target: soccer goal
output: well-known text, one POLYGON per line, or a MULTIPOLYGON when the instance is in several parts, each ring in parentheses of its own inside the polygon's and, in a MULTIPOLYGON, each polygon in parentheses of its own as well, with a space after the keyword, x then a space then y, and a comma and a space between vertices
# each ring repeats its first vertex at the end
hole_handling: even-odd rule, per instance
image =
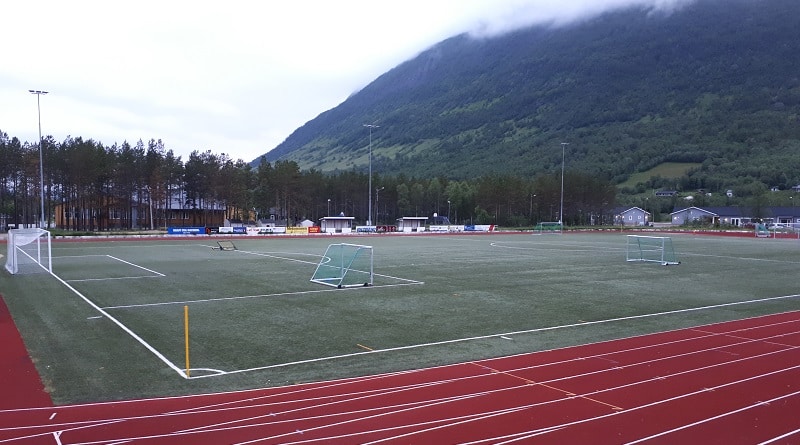
POLYGON ((330 244, 320 261, 310 281, 321 284, 339 288, 361 286, 371 286, 373 282, 373 246, 368 246, 343 243, 338 244, 330 244))
POLYGON ((656 262, 665 265, 675 265, 680 264, 676 257, 670 237, 643 236, 637 235, 627 235, 627 246, 626 250, 627 256, 627 261, 635 261, 656 262))
POLYGON ((548 234, 562 234, 562 224, 559 222, 539 222, 534 228, 533 232, 535 235, 548 234))
POLYGON ((51 237, 49 231, 38 228, 31 228, 27 229, 12 229, 8 231, 7 250, 7 255, 5 269, 12 274, 28 274, 48 272, 52 274, 51 245, 51 237))
POLYGON ((761 238, 767 238, 771 236, 770 230, 769 230, 765 224, 758 223, 756 224, 755 225, 755 236, 761 238))

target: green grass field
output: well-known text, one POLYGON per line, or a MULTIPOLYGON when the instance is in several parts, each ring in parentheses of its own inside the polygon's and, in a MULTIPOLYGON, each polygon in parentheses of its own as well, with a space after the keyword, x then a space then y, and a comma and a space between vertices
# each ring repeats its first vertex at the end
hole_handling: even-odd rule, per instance
POLYGON ((239 251, 213 251, 216 241, 203 237, 152 240, 53 242, 53 267, 56 278, 45 274, 21 275, 0 274, 0 290, 55 403, 111 400, 244 389, 411 369, 588 343, 765 314, 800 309, 796 272, 800 263, 800 241, 679 234, 671 235, 680 266, 625 262, 626 235, 615 233, 518 234, 330 237, 276 237, 233 240, 239 251), (338 242, 374 245, 375 286, 338 289, 309 281, 327 245, 338 242), (185 378, 184 307, 189 309, 191 379, 185 378))

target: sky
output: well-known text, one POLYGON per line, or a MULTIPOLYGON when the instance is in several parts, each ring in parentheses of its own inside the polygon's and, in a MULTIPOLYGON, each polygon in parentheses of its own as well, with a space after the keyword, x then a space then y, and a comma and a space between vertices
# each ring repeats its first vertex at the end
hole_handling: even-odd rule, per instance
POLYGON ((589 18, 606 11, 634 5, 666 11, 680 7, 694 0, 247 0, 224 2, 200 0, 139 0, 130 2, 75 0, 29 0, 4 3, 0 31, 0 131, 23 142, 37 142, 40 109, 42 134, 61 142, 70 136, 93 140, 106 146, 155 139, 186 161, 192 151, 209 151, 249 162, 279 145, 296 129, 323 112, 335 107, 385 72, 443 40, 465 32, 481 38, 536 24, 557 26, 589 18), (28 90, 48 91, 47 95, 36 96, 28 90))

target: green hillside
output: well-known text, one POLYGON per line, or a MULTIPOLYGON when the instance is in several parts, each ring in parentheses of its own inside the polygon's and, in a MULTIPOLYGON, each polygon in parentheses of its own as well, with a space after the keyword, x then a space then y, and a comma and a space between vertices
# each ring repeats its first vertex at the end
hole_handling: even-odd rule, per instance
POLYGON ((621 188, 635 188, 646 184, 655 180, 666 186, 671 180, 676 186, 670 188, 674 189, 683 177, 687 177, 692 170, 700 169, 703 164, 695 163, 686 163, 666 162, 644 172, 633 173, 628 180, 618 185, 621 188))
POLYGON ((800 50, 800 2, 793 0, 699 0, 671 14, 636 8, 610 13, 566 28, 536 27, 485 40, 463 35, 448 39, 386 73, 335 108, 306 123, 266 156, 268 160, 293 160, 304 170, 314 169, 321 172, 366 171, 369 158, 366 122, 381 125, 373 133, 373 169, 381 174, 427 178, 440 177, 457 180, 499 174, 530 178, 561 169, 561 142, 567 142, 566 168, 606 178, 635 195, 638 173, 650 178, 653 167, 687 163, 694 167, 664 183, 648 183, 648 187, 721 190, 738 189, 754 194, 775 186, 785 189, 800 182, 800 78, 796 68, 800 50))

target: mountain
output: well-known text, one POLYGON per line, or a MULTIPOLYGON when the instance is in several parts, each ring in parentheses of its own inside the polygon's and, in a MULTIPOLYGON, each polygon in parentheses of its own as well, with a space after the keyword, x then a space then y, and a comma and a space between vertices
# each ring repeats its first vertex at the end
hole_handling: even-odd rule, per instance
POLYGON ((444 41, 384 74, 333 109, 326 111, 293 132, 284 142, 266 154, 267 160, 293 160, 302 168, 326 172, 366 170, 369 158, 368 123, 381 126, 372 131, 372 170, 384 174, 462 179, 499 173, 529 177, 558 170, 562 161, 562 142, 567 142, 566 167, 604 176, 620 184, 635 173, 646 171, 664 162, 699 163, 685 179, 685 187, 778 186, 785 188, 800 183, 800 73, 797 68, 800 57, 800 2, 793 0, 698 0, 670 13, 640 8, 623 9, 564 27, 536 26, 492 38, 477 38, 464 34, 444 41))

